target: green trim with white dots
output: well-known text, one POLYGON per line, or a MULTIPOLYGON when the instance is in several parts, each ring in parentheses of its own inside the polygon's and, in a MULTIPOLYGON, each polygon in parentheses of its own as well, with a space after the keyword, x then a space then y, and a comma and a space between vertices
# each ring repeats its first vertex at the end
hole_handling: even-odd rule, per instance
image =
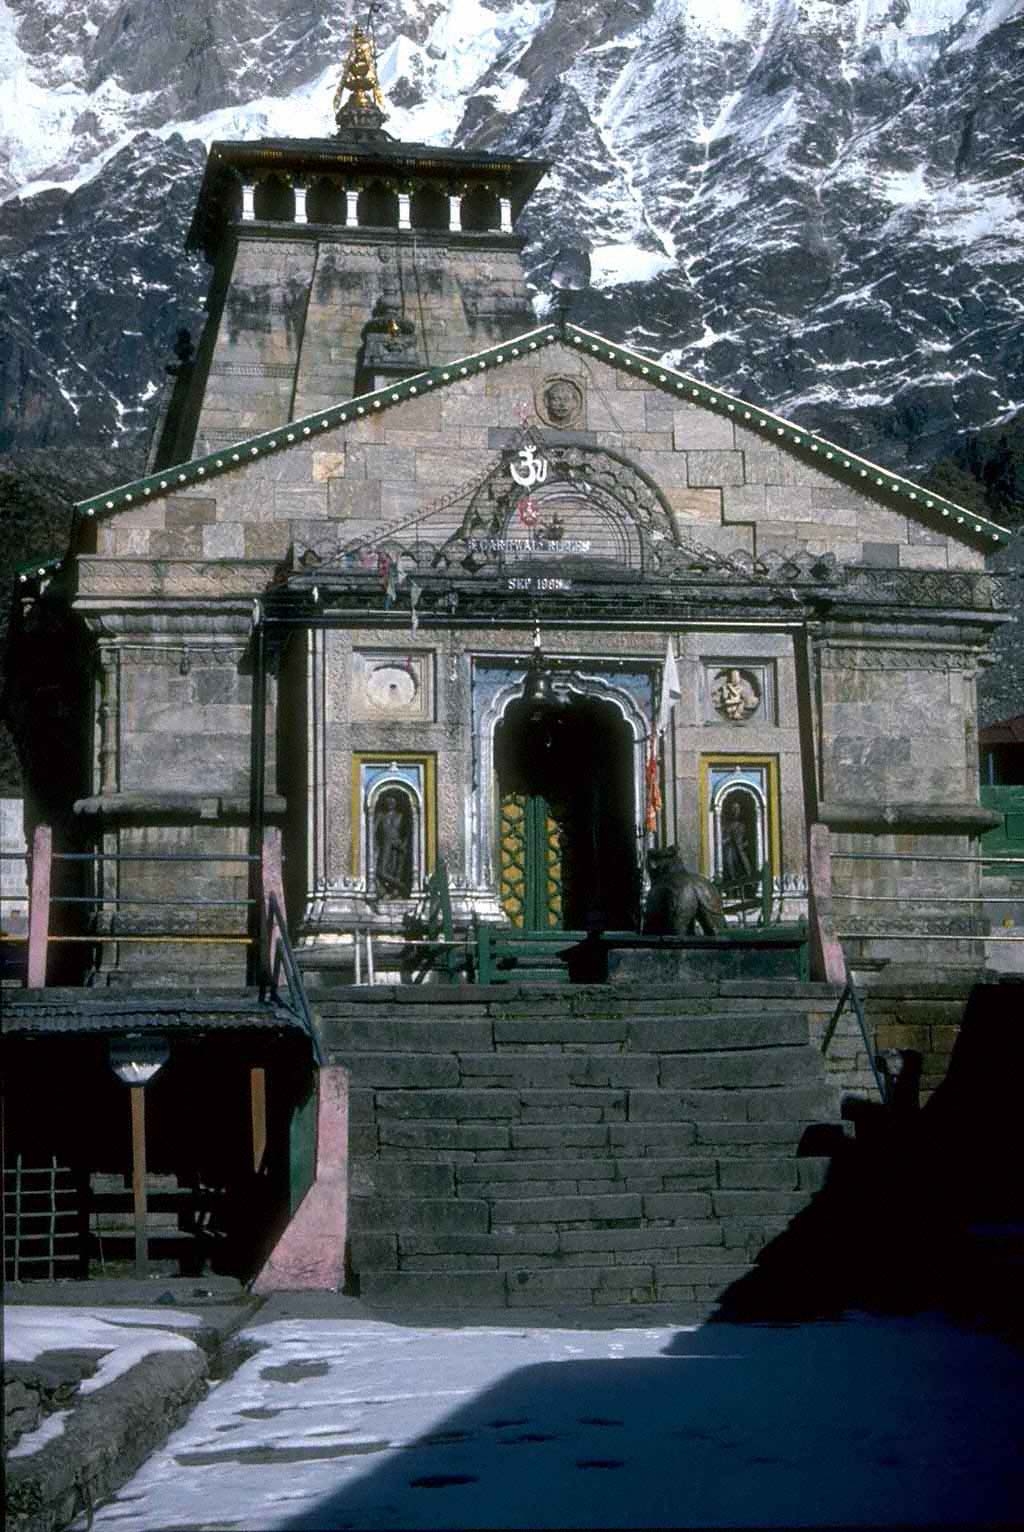
POLYGON ((203 484, 244 464, 318 438, 324 433, 488 370, 516 361, 558 341, 641 378, 677 398, 709 408, 764 436, 766 442, 796 450, 815 466, 935 522, 937 529, 990 547, 1008 543, 1011 533, 1004 528, 779 416, 577 326, 548 324, 472 355, 426 371, 252 437, 233 445, 81 501, 75 508, 78 516, 93 517, 138 507, 155 497, 203 484))

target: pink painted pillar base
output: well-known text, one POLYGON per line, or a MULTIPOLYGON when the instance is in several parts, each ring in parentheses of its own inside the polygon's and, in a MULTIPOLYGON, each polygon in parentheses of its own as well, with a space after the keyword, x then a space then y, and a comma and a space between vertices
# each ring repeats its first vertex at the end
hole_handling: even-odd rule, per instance
POLYGON ((316 1173, 313 1183, 251 1287, 260 1295, 283 1291, 338 1291, 343 1287, 348 1195, 348 1071, 339 1066, 324 1066, 318 1073, 317 1140, 316 1173))
POLYGON ((831 842, 829 829, 821 823, 812 823, 809 828, 810 935, 812 972, 814 978, 841 987, 845 986, 848 976, 844 951, 835 931, 832 889, 831 842))

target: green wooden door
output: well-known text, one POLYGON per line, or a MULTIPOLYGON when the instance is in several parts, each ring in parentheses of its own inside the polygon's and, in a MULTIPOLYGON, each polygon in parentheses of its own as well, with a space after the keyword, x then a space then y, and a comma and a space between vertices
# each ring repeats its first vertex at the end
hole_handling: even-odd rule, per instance
POLYGON ((503 795, 500 808, 499 846, 501 902, 513 926, 528 930, 562 927, 562 854, 559 827, 546 800, 539 795, 510 792, 503 795))

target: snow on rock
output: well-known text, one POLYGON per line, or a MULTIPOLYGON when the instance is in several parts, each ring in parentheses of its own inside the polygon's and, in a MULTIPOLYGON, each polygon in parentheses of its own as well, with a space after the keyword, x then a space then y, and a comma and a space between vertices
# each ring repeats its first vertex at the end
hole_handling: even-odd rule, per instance
MULTIPOLYGON (((1024 363, 1020 293, 1024 286, 1024 200, 1017 143, 1024 104, 1024 0, 612 0, 598 8, 581 0, 383 0, 375 20, 391 132, 402 138, 549 157, 554 166, 521 220, 529 274, 541 290, 560 243, 586 241, 594 252, 595 284, 573 310, 580 321, 770 404, 898 469, 919 468, 947 449, 957 434, 1011 413, 1024 363)), ((300 0, 251 0, 244 8, 193 0, 169 8, 119 0, 0 0, 0 59, 10 86, 0 99, 0 150, 13 200, 0 208, 0 249, 15 269, 0 291, 14 360, 0 405, 0 447, 41 446, 83 432, 141 453, 156 405, 157 352, 178 322, 191 326, 203 279, 180 254, 180 231, 195 193, 202 145, 216 138, 330 135, 331 102, 357 10, 300 0), (141 292, 153 281, 164 302, 122 324, 121 262, 76 261, 66 219, 49 216, 65 193, 98 211, 97 229, 126 226, 158 180, 165 181, 174 217, 147 206, 146 229, 136 227, 141 292), (65 346, 62 312, 80 298, 95 322, 84 345, 65 346), (122 328, 144 330, 134 348, 122 328)))
MULTIPOLYGON (((95 1351, 99 1360, 96 1371, 78 1385, 77 1396, 92 1394, 110 1385, 148 1355, 158 1352, 196 1350, 195 1343, 179 1331, 197 1330, 203 1322, 197 1315, 182 1311, 168 1312, 162 1309, 62 1307, 13 1304, 4 1309, 4 1345, 7 1362, 30 1362, 46 1353, 57 1351, 95 1351)), ((19 1439, 10 1456, 30 1456, 61 1434, 71 1411, 57 1411, 19 1439)))

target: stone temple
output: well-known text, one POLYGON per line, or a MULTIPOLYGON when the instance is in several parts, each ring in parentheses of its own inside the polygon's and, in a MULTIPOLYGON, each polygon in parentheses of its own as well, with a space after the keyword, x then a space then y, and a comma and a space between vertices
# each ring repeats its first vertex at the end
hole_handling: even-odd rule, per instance
POLYGON ((523 273, 517 219, 548 166, 537 160, 398 142, 387 133, 370 48, 356 35, 331 137, 213 144, 188 239, 212 266, 207 324, 195 350, 182 346, 144 477, 80 503, 68 556, 21 574, 8 711, 20 740, 29 792, 33 903, 26 989, 10 991, 8 1153, 67 1168, 81 1195, 76 1259, 105 1260, 95 1209, 108 1197, 107 1253, 127 1222, 127 1079, 135 1112, 136 1221, 149 1186, 148 1253, 227 1265, 283 1285, 348 1280, 371 1296, 510 1305, 550 1300, 707 1305, 806 1202, 825 1169, 795 1152, 809 1125, 838 1122, 838 1089, 871 1090, 874 1049, 903 1043, 909 1015, 929 1088, 940 1079, 967 991, 982 965, 977 838, 994 820, 978 803, 975 677, 1003 617, 985 560, 1006 531, 745 399, 577 326, 565 286, 539 323, 523 273), (642 934, 656 851, 674 846, 685 867, 716 884, 722 910, 714 932, 642 934), (819 1046, 851 970, 865 989, 870 1038, 847 1005, 824 1057, 819 1046))

